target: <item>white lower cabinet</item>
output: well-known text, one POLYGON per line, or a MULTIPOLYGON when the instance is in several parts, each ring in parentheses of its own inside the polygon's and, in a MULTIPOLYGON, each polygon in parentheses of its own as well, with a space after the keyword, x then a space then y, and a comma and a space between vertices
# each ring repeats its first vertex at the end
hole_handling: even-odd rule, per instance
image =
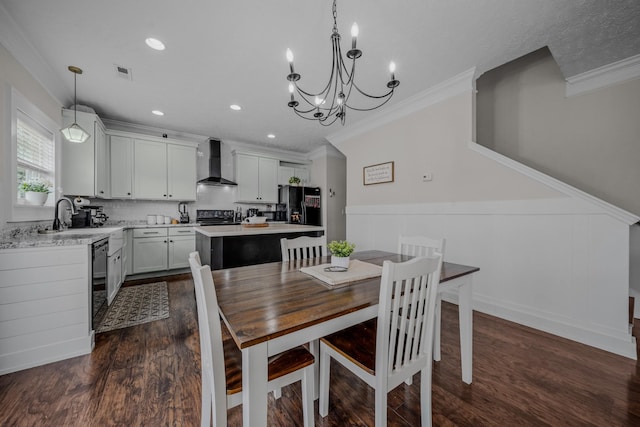
POLYGON ((92 351, 93 335, 90 325, 90 245, 79 245, 42 248, 33 248, 0 250, 0 375, 88 353, 92 351))
POLYGON ((108 257, 107 278, 107 304, 111 305, 123 281, 122 274, 122 250, 120 249, 108 257))
POLYGON ((133 273, 135 274, 159 271, 178 268, 185 268, 189 266, 188 259, 189 253, 195 250, 195 231, 189 227, 163 228, 142 228, 133 230, 133 273))

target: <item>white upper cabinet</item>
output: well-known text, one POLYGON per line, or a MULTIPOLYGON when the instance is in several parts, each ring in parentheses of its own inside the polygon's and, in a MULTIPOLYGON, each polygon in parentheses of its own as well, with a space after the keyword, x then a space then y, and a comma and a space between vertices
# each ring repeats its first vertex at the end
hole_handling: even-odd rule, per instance
POLYGON ((293 175, 301 179, 300 185, 309 185, 309 171, 307 167, 303 165, 291 166, 287 166, 279 165, 278 176, 279 174, 278 183, 280 185, 289 185, 289 180, 293 175))
POLYGON ((238 185, 237 194, 237 202, 266 203, 277 203, 278 199, 278 173, 279 161, 276 159, 247 154, 235 153, 235 170, 236 174, 235 179, 238 185))
POLYGON ((133 138, 111 135, 110 138, 110 162, 111 170, 110 174, 111 182, 111 197, 119 199, 131 199, 133 196, 133 173, 134 145, 133 138))
POLYGON ((134 142, 134 190, 136 199, 167 199, 167 147, 165 143, 136 139, 134 142))
POLYGON ((196 147, 168 144, 167 147, 167 163, 168 185, 167 189, 168 193, 168 199, 182 201, 196 200, 196 183, 197 179, 196 170, 196 147))
MULTIPOLYGON (((82 144, 72 143, 62 137, 62 174, 61 174, 63 194, 73 196, 81 196, 105 198, 110 198, 109 159, 108 145, 104 125, 96 114, 77 111, 77 123, 90 134, 89 139, 82 144)), ((74 122, 74 111, 65 109, 62 113, 63 119, 63 126, 68 126, 74 122)))

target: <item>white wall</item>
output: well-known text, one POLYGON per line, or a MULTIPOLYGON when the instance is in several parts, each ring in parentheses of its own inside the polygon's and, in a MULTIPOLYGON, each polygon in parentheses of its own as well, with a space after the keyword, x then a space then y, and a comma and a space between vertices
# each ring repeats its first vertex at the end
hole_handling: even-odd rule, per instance
POLYGON ((344 240, 346 237, 346 218, 345 214, 346 200, 346 157, 333 146, 323 146, 308 155, 313 162, 313 166, 311 170, 311 183, 320 187, 322 192, 323 212, 323 224, 328 241, 337 240, 344 240))
POLYGON ((470 142, 473 137, 474 92, 472 83, 469 88, 450 97, 434 95, 435 101, 423 108, 385 124, 336 140, 337 147, 347 156, 347 235, 361 250, 372 249, 396 250, 398 234, 421 234, 448 239, 445 260, 481 267, 473 283, 474 309, 492 314, 629 357, 635 358, 635 345, 628 328, 627 307, 629 288, 629 224, 637 220, 632 216, 553 181, 541 178, 491 156, 470 142), (362 182, 362 167, 389 161, 395 161, 396 178, 394 183, 364 186, 362 182), (424 171, 433 173, 433 181, 421 182, 424 171))
POLYGON ((0 228, 7 227, 6 223, 10 218, 10 213, 12 200, 11 175, 11 129, 10 122, 11 88, 13 87, 25 97, 54 122, 61 126, 61 111, 62 105, 52 97, 10 53, 0 43, 0 171, 0 228))
POLYGON ((635 79, 575 96, 566 97, 566 82, 550 52, 545 48, 492 70, 477 79, 477 142, 518 161, 640 216, 640 142, 640 79, 635 79))

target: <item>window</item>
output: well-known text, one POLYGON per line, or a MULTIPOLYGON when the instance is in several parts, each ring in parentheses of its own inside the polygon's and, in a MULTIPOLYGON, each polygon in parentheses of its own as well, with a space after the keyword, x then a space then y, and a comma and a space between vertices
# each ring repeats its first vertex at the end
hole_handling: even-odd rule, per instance
POLYGON ((58 150, 60 137, 58 130, 60 125, 46 115, 31 102, 13 88, 11 94, 10 126, 11 134, 11 192, 12 204, 11 221, 29 221, 53 219, 53 208, 56 198, 56 183, 59 179, 59 159, 58 150), (44 203, 35 201, 34 195, 26 193, 25 183, 42 184, 49 192, 45 199, 44 203))
MULTIPOLYGON (((25 199, 26 193, 23 184, 34 184, 51 191, 55 184, 55 139, 51 131, 42 126, 18 108, 17 112, 16 135, 17 158, 16 181, 18 186, 17 201, 21 205, 29 202, 25 199)), ((52 205, 53 199, 50 194, 45 204, 52 205)))

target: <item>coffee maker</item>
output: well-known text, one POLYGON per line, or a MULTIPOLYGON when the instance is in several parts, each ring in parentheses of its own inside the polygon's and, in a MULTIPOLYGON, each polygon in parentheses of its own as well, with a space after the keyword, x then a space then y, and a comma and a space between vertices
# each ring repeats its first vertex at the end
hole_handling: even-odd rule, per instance
POLYGON ((181 224, 185 224, 190 222, 187 205, 185 202, 180 202, 178 208, 180 216, 180 222, 181 224))

